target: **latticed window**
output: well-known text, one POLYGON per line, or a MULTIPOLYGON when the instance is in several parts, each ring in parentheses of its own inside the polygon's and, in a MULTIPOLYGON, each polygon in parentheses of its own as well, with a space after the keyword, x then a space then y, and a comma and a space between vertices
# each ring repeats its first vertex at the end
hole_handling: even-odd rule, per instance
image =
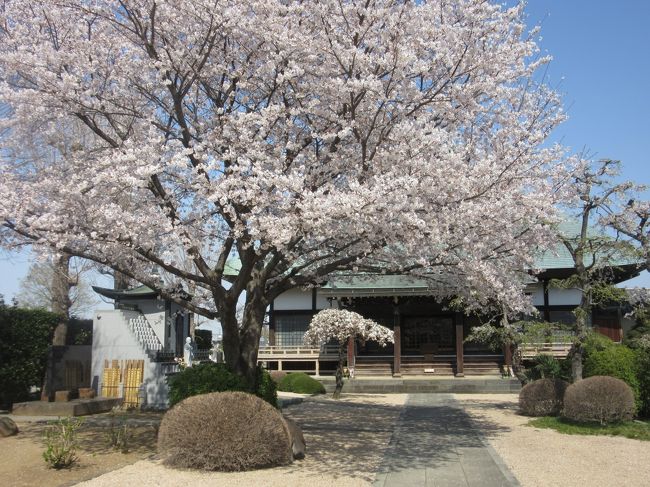
POLYGON ((304 346, 303 338, 306 331, 313 316, 310 312, 305 314, 275 315, 276 339, 277 346, 304 346))

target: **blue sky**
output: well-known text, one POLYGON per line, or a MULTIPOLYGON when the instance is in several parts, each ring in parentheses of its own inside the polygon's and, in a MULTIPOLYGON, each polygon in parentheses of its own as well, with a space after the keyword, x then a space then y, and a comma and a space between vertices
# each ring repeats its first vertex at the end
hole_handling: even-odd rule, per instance
MULTIPOLYGON (((551 84, 564 94, 564 103, 569 119, 554 132, 552 139, 560 142, 577 152, 586 149, 596 157, 618 159, 623 162, 623 178, 650 185, 650 24, 650 1, 624 0, 619 2, 586 0, 531 0, 526 8, 529 26, 542 24, 540 47, 554 58, 548 70, 551 84)), ((0 292, 8 301, 17 291, 19 283, 28 266, 28 254, 9 254, 0 252, 0 292)), ((645 273, 627 284, 650 287, 650 273, 645 273)))

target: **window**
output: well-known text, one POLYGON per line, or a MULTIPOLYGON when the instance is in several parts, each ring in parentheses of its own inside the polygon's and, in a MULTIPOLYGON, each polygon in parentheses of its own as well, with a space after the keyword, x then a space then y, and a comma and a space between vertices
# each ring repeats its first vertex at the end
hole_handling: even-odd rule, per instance
POLYGON ((304 335, 307 330, 313 315, 311 313, 283 315, 275 313, 275 327, 276 345, 281 346, 304 346, 303 339, 304 335))

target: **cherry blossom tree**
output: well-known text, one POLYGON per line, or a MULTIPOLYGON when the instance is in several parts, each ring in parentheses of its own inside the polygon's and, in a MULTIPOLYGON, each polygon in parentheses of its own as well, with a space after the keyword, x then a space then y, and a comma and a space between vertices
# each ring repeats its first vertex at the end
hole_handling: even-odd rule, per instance
POLYGON ((350 339, 364 341, 376 341, 380 346, 394 342, 394 331, 387 328, 355 312, 341 309, 326 309, 317 313, 312 319, 303 340, 306 344, 318 347, 332 340, 338 342, 338 353, 339 359, 336 372, 336 386, 334 394, 335 398, 339 398, 343 387, 343 381, 345 357, 345 351, 350 339))
POLYGON ((650 201, 638 200, 634 198, 629 198, 625 204, 620 204, 616 207, 608 209, 608 213, 603 219, 603 223, 613 228, 621 235, 627 238, 636 245, 640 254, 645 261, 645 269, 650 270, 650 201))
POLYGON ((131 0, 6 1, 0 7, 0 103, 6 113, 0 117, 0 221, 16 238, 100 263, 155 289, 194 312, 221 320, 226 363, 240 374, 253 377, 264 313, 274 298, 291 287, 319 284, 334 272, 350 270, 418 274, 430 279, 438 297, 461 296, 470 308, 491 301, 506 302, 514 310, 531 306, 521 291, 534 250, 551 244, 558 184, 565 172, 562 149, 541 145, 563 117, 558 96, 535 74, 549 59, 539 55, 534 32, 526 33, 522 4, 509 8, 482 0, 304 2, 271 0, 177 1, 131 0), (70 126, 81 125, 83 141, 64 153, 58 149, 70 126), (49 152, 54 163, 44 164, 24 156, 26 143, 49 152), (235 318, 239 297, 245 300, 243 318, 235 318), (188 302, 178 290, 192 286, 193 298, 188 302), (153 266, 165 275, 163 281, 154 276, 153 266))

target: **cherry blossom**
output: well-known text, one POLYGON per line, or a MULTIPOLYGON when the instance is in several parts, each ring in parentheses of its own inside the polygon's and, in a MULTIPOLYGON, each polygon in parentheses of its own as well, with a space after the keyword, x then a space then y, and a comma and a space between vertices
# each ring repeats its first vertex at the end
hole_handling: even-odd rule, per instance
POLYGON ((531 307, 522 290, 536 251, 553 244, 554 205, 566 173, 563 148, 542 144, 564 116, 559 98, 536 74, 549 59, 539 54, 534 31, 526 33, 522 3, 511 8, 481 0, 304 2, 271 0, 165 1, 6 0, 0 8, 0 198, 0 221, 16 238, 99 262, 155 289, 194 312, 221 319, 226 362, 239 373, 253 375, 264 312, 274 298, 291 287, 319 285, 336 271, 415 273, 428 279, 436 297, 461 296, 468 307, 481 307, 492 301, 507 302, 513 310, 531 307), (236 319, 236 304, 245 295, 243 320, 236 319), (181 288, 191 289, 194 299, 185 302, 181 288))

